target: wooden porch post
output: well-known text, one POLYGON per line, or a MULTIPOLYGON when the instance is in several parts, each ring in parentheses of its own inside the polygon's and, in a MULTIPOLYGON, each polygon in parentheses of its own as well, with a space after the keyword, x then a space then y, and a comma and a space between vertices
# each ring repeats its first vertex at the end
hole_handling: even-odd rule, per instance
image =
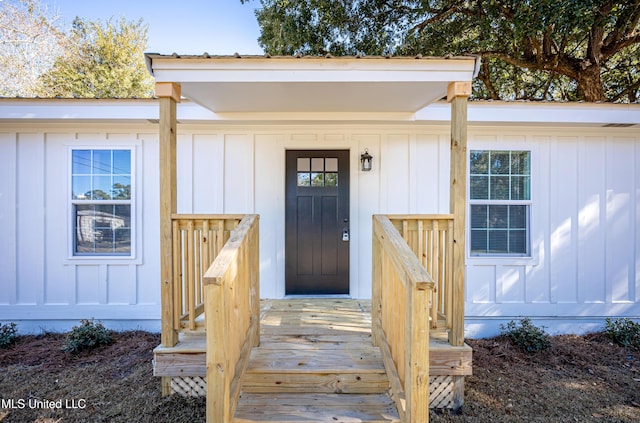
MULTIPOLYGON (((160 206, 161 298, 161 316, 162 322, 161 345, 165 347, 174 347, 178 341, 178 333, 174 327, 173 267, 172 224, 172 214, 177 213, 176 152, 176 105, 180 100, 180 85, 175 83, 157 83, 155 92, 159 100, 159 168, 160 190, 159 194, 160 206)), ((164 396, 171 393, 171 377, 162 377, 162 392, 164 396)))
POLYGON ((453 82, 449 83, 447 101, 451 103, 451 146, 450 169, 450 212, 454 217, 453 240, 453 274, 452 295, 453 299, 452 308, 452 327, 449 333, 449 344, 456 346, 464 345, 464 297, 465 275, 465 259, 466 249, 465 245, 466 229, 467 145, 467 100, 471 92, 471 82, 453 82))

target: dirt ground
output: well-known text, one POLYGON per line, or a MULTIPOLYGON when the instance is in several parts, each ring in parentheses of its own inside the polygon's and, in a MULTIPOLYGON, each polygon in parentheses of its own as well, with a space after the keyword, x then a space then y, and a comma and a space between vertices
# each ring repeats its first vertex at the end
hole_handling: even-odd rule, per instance
MULTIPOLYGON (((474 375, 466 379, 465 404, 459 413, 431 412, 431 422, 640 422, 640 351, 618 347, 599 334, 584 336, 557 336, 552 338, 552 348, 535 354, 522 353, 503 338, 468 340, 474 349, 474 375)), ((0 422, 50 423, 63 422, 196 422, 205 420, 205 404, 203 399, 186 399, 175 396, 165 398, 161 397, 159 380, 151 375, 152 350, 159 342, 159 335, 142 332, 116 333, 114 344, 74 356, 60 350, 65 335, 53 334, 20 337, 9 349, 0 349, 0 422)))

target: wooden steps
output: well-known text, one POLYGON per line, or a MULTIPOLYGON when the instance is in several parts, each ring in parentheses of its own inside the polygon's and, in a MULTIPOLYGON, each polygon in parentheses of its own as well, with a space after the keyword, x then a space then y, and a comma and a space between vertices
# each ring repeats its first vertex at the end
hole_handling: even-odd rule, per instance
POLYGON ((296 300, 272 302, 265 305, 268 309, 261 322, 261 346, 253 349, 242 384, 242 393, 238 403, 235 422, 400 422, 395 406, 387 393, 389 385, 380 351, 372 345, 370 315, 367 309, 357 301, 335 299, 331 300, 296 300))
POLYGON ((361 346, 353 343, 354 348, 279 350, 256 348, 252 353, 242 384, 242 392, 257 393, 321 393, 352 394, 385 393, 390 387, 379 350, 371 346, 361 346))
MULTIPOLYGON (((372 346, 370 302, 344 299, 319 300, 315 299, 278 301, 263 300, 261 318, 261 345, 252 350, 248 367, 242 382, 242 393, 237 407, 236 422, 366 422, 375 423, 400 421, 395 407, 388 395, 389 382, 383 366, 380 350, 372 346)), ((440 397, 435 406, 451 404, 461 399, 464 375, 470 375, 472 351, 469 346, 453 347, 448 344, 446 332, 432 329, 430 340, 430 383, 434 388, 430 395, 430 404, 440 397), (451 386, 459 386, 452 395, 451 386)), ((158 347, 154 351, 154 375, 201 380, 206 374, 205 333, 190 332, 181 335, 179 344, 171 348, 158 347)), ((205 395, 201 389, 197 395, 205 395)))

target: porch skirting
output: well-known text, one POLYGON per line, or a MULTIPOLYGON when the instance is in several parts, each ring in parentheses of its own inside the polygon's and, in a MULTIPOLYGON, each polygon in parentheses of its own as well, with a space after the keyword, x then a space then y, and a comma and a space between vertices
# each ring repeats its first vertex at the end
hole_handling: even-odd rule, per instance
POLYGON ((171 394, 176 394, 183 397, 206 397, 206 382, 205 377, 193 376, 195 377, 171 377, 171 394))
MULTIPOLYGON (((430 376, 429 395, 429 407, 433 409, 456 409, 461 406, 456 391, 457 385, 463 383, 464 376, 430 376)), ((171 377, 171 393, 184 397, 202 397, 206 396, 206 378, 197 376, 191 377, 186 376, 184 377, 171 377)))

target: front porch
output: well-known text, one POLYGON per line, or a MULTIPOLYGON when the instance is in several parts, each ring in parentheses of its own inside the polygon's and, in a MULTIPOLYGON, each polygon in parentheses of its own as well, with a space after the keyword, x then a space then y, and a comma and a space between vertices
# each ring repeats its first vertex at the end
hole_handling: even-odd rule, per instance
POLYGON ((172 345, 160 345, 154 352, 154 375, 163 377, 163 392, 207 397, 209 420, 233 422, 270 421, 332 421, 357 418, 361 421, 427 422, 429 408, 459 408, 464 400, 464 376, 471 374, 472 350, 463 341, 456 322, 463 318, 460 294, 464 290, 455 286, 453 244, 454 220, 452 215, 373 215, 373 300, 321 299, 259 300, 259 217, 255 215, 172 215, 173 278, 167 302, 172 304, 170 311, 170 329, 179 339, 172 345))
MULTIPOLYGON (((212 423, 271 419, 275 421, 375 421, 428 422, 429 406, 458 408, 463 402, 463 377, 471 372, 471 351, 464 343, 464 301, 467 134, 467 99, 479 62, 474 58, 429 59, 417 58, 345 58, 336 60, 325 58, 254 58, 250 59, 146 55, 157 82, 156 93, 160 101, 159 149, 160 175, 160 235, 162 303, 162 345, 156 350, 155 374, 163 377, 163 394, 178 390, 177 383, 194 382, 204 391, 206 377, 207 421, 212 423), (372 251, 370 287, 371 306, 364 302, 271 302, 271 309, 260 303, 260 272, 272 265, 260 262, 259 215, 177 215, 176 138, 178 121, 176 107, 183 95, 216 112, 215 119, 269 119, 279 123, 290 119, 360 121, 365 118, 411 120, 411 114, 446 95, 451 105, 449 215, 382 215, 374 202, 357 213, 334 213, 331 204, 358 204, 365 192, 341 194, 300 218, 327 209, 326 218, 312 225, 334 224, 336 231, 303 233, 300 244, 275 244, 278 254, 294 251, 320 239, 351 243, 348 222, 363 224, 373 216, 372 230, 360 230, 359 247, 372 251), (318 349, 304 349, 310 344, 317 344, 318 349)), ((313 156, 296 169, 304 175, 325 172, 342 187, 363 183, 382 184, 380 179, 364 177, 371 168, 356 172, 327 163, 338 158, 313 156), (322 168, 314 168, 314 160, 321 160, 322 168)), ((244 164, 253 168, 255 178, 272 180, 285 169, 267 165, 252 154, 235 156, 234 167, 244 164)), ((346 139, 339 136, 320 149, 343 150, 345 159, 356 161, 356 152, 344 145, 346 139)), ((277 196, 261 198, 264 211, 285 202, 277 196)), ((332 250, 326 254, 353 257, 354 245, 350 248, 332 250)), ((296 146, 281 139, 280 152, 296 151, 296 146)), ((294 277, 318 270, 315 262, 294 277)), ((326 250, 313 250, 308 257, 324 256, 326 250)), ((302 150, 317 150, 319 146, 305 142, 302 150)), ((242 191, 239 180, 230 181, 228 185, 242 191)), ((246 141, 249 147, 258 145, 257 138, 246 141)), ((321 275, 335 275, 322 266, 321 275)), ((387 182, 394 189, 393 172, 387 182)), ((286 229, 276 236, 285 238, 286 229)), ((308 186, 292 183, 293 188, 308 186)), ((260 208, 242 207, 255 212, 260 208)))
MULTIPOLYGON (((371 301, 346 299, 261 300, 261 344, 253 350, 244 376, 234 421, 344 421, 350 419, 361 421, 400 421, 396 407, 389 393, 389 383, 380 349, 372 345, 371 301)), ((467 346, 454 347, 447 342, 445 329, 432 329, 430 338, 429 403, 431 408, 454 408, 462 404, 464 375, 471 374, 471 348, 467 346)), ((155 351, 154 371, 156 375, 172 377, 172 392, 187 396, 206 396, 206 339, 203 330, 193 333, 184 333, 176 347, 158 347, 155 351)))

